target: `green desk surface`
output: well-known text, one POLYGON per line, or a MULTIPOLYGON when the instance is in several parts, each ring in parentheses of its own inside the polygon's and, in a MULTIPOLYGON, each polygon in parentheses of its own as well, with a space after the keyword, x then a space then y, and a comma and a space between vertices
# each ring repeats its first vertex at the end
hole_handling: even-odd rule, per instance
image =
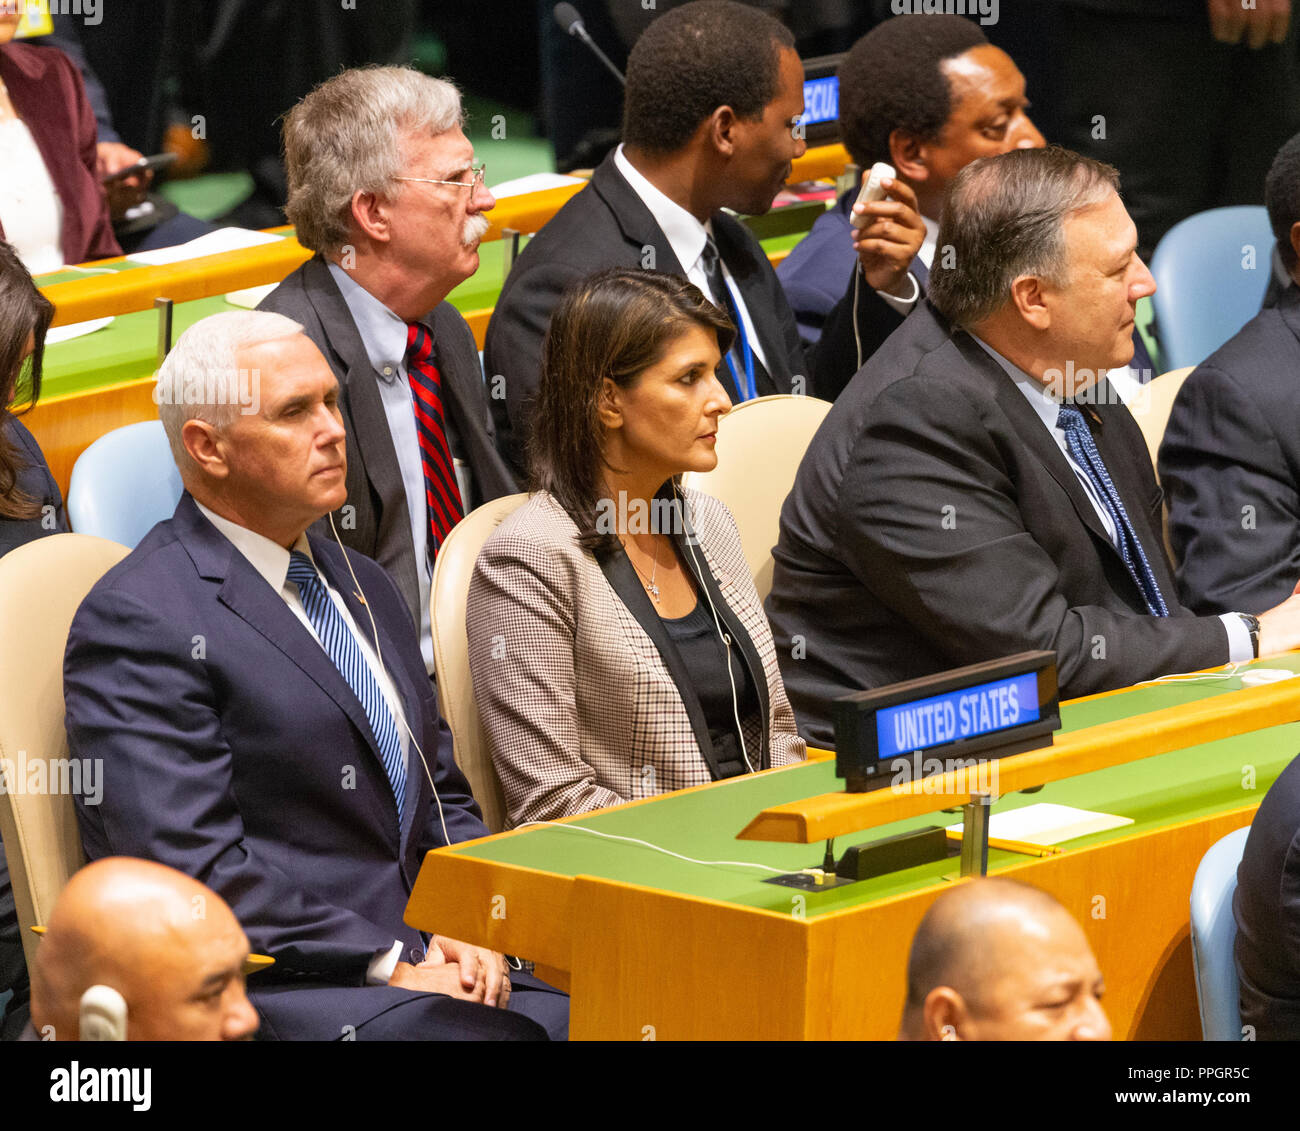
MULTIPOLYGON (((1258 802, 1284 767, 1300 752, 1300 722, 1193 747, 1048 784, 1036 794, 1013 793, 995 804, 995 813, 1041 802, 1065 804, 1133 818, 1133 825, 1065 842, 1065 852, 1258 802), (1253 767, 1253 789, 1246 787, 1247 767, 1253 767)), ((541 826, 447 851, 565 875, 591 875, 786 914, 803 899, 803 913, 810 918, 928 887, 959 869, 955 858, 824 892, 801 892, 761 881, 768 873, 735 864, 692 864, 647 848, 559 826, 541 826)), ((820 865, 825 845, 794 845, 735 840, 736 835, 758 811, 770 806, 843 789, 832 760, 737 779, 584 818, 578 824, 597 831, 647 841, 696 860, 756 863, 790 871, 820 865)), ((1062 709, 1062 731, 1072 731, 1241 689, 1239 678, 1224 681, 1143 685, 1109 697, 1066 704, 1062 709)), ((959 823, 961 812, 936 812, 887 825, 836 842, 836 855, 849 845, 930 825, 959 823)), ((1031 857, 992 849, 989 872, 1027 862, 1031 857)), ((1300 654, 1259 663, 1300 672, 1300 654)))
MULTIPOLYGON (((49 347, 45 353, 42 399, 82 393, 152 376, 156 366, 157 314, 151 310, 117 316, 112 324, 89 335, 49 347)), ((448 299, 463 313, 494 307, 505 278, 503 244, 494 242, 482 245, 478 272, 452 291, 448 299)), ((202 317, 223 311, 239 309, 217 296, 174 306, 173 338, 202 317)), ((768 254, 791 247, 800 239, 799 234, 766 240, 763 245, 768 254)), ((83 272, 67 271, 40 277, 41 286, 86 276, 83 272)), ((132 270, 135 265, 125 263, 114 266, 113 270, 132 270)))

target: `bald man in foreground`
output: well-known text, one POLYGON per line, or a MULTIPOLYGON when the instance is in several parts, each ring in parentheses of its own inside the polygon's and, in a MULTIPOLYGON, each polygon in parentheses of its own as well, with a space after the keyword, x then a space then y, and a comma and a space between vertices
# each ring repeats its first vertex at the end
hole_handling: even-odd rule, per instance
POLYGON ((1085 935, 1072 917, 1050 894, 1014 881, 987 877, 956 887, 936 900, 924 917, 914 938, 908 964, 908 988, 899 1040, 1110 1040, 1111 1028, 1101 1004, 1104 981, 1085 935))
POLYGON ((247 938, 226 902, 202 884, 167 866, 139 859, 113 856, 90 864, 73 876, 57 901, 32 969, 31 1018, 36 1038, 74 1041, 81 1036, 81 998, 91 986, 106 987, 120 995, 126 1006, 125 1039, 133 1041, 241 1040, 251 1038, 258 1026, 257 1015, 245 993, 243 965, 250 951, 247 938))

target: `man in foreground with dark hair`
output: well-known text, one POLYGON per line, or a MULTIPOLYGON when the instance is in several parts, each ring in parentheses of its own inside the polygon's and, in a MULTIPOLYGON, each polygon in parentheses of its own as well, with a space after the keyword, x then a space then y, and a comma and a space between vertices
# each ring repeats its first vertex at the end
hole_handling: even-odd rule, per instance
POLYGON ((1265 197, 1279 255, 1292 280, 1271 307, 1264 309, 1190 374, 1176 398, 1159 454, 1161 480, 1169 499, 1171 545, 1180 563, 1178 578, 1183 601, 1200 613, 1244 607, 1266 607, 1289 597, 1300 574, 1300 401, 1296 393, 1300 370, 1300 196, 1300 135, 1294 136, 1278 152, 1266 179, 1265 197))
POLYGON ((766 213, 806 145, 794 132, 803 111, 803 70, 788 30, 765 13, 731 0, 700 0, 659 15, 634 46, 628 64, 622 145, 596 169, 589 187, 570 200, 525 249, 506 280, 487 331, 485 366, 502 453, 522 474, 533 397, 539 380, 541 345, 553 310, 565 288, 600 269, 637 266, 686 276, 737 322, 738 340, 718 372, 733 402, 764 394, 807 391, 803 353, 793 315, 763 250, 744 226, 721 209, 747 214, 766 213))
POLYGON ((1062 698, 1072 698, 1157 677, 1289 649, 1300 644, 1300 596, 1261 616, 1196 617, 1180 604, 1161 536, 1161 497, 1140 431, 1104 375, 1130 360, 1136 301, 1154 290, 1154 281, 1135 251, 1137 236, 1118 195, 1114 169, 1055 147, 1014 151, 969 164, 953 181, 939 239, 954 248, 954 264, 932 274, 928 298, 855 376, 815 436, 782 510, 769 612, 787 689, 804 737, 820 745, 832 744, 831 702, 841 695, 1028 650, 1055 651, 1062 698))
POLYGON ((935 900, 918 926, 909 956, 906 997, 899 1040, 988 1041, 1110 1040, 1112 1031, 1101 1002, 1105 983, 1087 939, 1075 920, 1053 896, 1029 885, 1001 878, 981 878, 954 888, 935 900))

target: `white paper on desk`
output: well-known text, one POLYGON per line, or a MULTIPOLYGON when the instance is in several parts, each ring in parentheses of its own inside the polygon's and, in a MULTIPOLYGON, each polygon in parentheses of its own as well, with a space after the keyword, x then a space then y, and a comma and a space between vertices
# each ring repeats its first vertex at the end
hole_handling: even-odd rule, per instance
POLYGON ((280 284, 276 283, 271 283, 229 292, 224 296, 227 303, 248 309, 255 309, 263 299, 267 297, 280 284))
POLYGON ((284 237, 257 231, 230 227, 219 229, 177 246, 136 253, 128 257, 131 262, 148 265, 165 265, 214 254, 277 242, 284 237))
POLYGON ((46 333, 45 342, 47 346, 85 336, 109 325, 114 321, 114 317, 107 316, 62 326, 49 328, 46 333))
POLYGON ((507 181, 489 187, 494 198, 500 199, 567 185, 585 183, 582 179, 554 173, 537 173, 507 181))
MULTIPOLYGON (((1042 846, 1051 846, 1072 839, 1133 824, 1134 819, 1050 803, 1037 803, 1006 812, 992 815, 989 822, 989 837, 1019 841, 1042 846)), ((963 824, 959 823, 949 828, 960 832, 963 828, 963 824)))

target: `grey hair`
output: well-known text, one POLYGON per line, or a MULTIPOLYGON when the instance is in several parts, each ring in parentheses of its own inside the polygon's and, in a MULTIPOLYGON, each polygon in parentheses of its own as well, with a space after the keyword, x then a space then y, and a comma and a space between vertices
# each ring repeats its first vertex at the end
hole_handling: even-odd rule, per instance
POLYGON ((211 315, 194 324, 181 335, 157 372, 154 399, 175 461, 182 474, 195 466, 184 445, 180 432, 189 419, 200 419, 220 430, 228 427, 240 412, 256 412, 260 403, 260 375, 255 371, 239 370, 238 351, 265 342, 278 340, 305 332, 300 324, 280 314, 261 311, 235 311, 211 315))
POLYGON ((1012 283, 1019 277, 1033 274, 1059 287, 1069 279, 1069 266, 1063 224, 1070 214, 1101 203, 1120 186, 1116 168, 1057 146, 1038 149, 1021 149, 974 161, 961 170, 950 185, 944 206, 928 291, 934 306, 953 324, 967 328, 988 318, 1010 300, 1012 283))
POLYGON ((357 191, 390 196, 399 185, 395 180, 403 164, 400 141, 403 130, 435 137, 465 123, 460 93, 453 84, 408 67, 372 66, 347 70, 316 87, 284 117, 283 138, 288 185, 287 217, 294 224, 299 242, 314 252, 331 256, 348 242, 351 199, 357 191))

